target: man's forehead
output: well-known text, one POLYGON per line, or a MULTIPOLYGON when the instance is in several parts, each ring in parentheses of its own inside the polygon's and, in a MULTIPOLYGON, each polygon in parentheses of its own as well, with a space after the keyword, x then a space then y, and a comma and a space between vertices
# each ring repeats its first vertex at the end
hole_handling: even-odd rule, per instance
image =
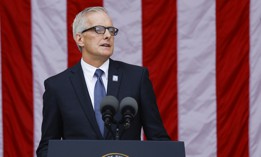
POLYGON ((104 12, 91 12, 87 14, 86 13, 87 22, 88 26, 89 24, 92 25, 107 25, 111 26, 112 25, 112 21, 108 14, 107 14, 104 12))

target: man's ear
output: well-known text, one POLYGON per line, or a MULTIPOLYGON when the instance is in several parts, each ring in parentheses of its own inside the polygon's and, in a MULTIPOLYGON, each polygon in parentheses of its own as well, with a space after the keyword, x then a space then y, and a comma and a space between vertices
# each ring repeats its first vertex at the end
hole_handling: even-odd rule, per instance
POLYGON ((78 46, 83 47, 84 45, 84 41, 83 43, 84 38, 83 40, 83 35, 81 34, 76 34, 75 40, 78 46))

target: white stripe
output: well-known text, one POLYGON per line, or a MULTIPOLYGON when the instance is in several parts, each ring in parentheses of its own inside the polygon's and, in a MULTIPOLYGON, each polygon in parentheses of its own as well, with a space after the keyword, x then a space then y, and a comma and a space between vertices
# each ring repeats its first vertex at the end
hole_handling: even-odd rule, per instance
POLYGON ((260 71, 261 63, 261 29, 261 1, 259 0, 251 0, 250 7, 250 62, 250 105, 249 138, 249 147, 250 157, 260 157, 261 155, 261 69, 260 71))
POLYGON ((215 157, 217 152, 216 147, 216 108, 215 65, 215 52, 216 48, 215 43, 216 43, 215 22, 215 0, 178 0, 178 105, 179 120, 178 124, 179 140, 185 141, 186 153, 186 157, 215 157))
POLYGON ((62 71, 67 68, 67 34, 66 5, 66 1, 60 0, 43 0, 45 1, 32 0, 32 38, 33 72, 34 106, 34 139, 35 143, 34 148, 36 150, 40 139, 41 131, 40 133, 42 118, 42 95, 44 91, 43 82, 46 78, 57 73, 62 71))
POLYGON ((125 0, 120 0, 122 1, 114 0, 104 0, 104 6, 108 11, 110 16, 112 17, 113 23, 115 27, 119 28, 119 32, 117 36, 115 38, 115 46, 114 55, 111 57, 114 59, 119 60, 138 65, 142 65, 142 42, 141 19, 141 1, 139 0, 131 0, 133 1, 125 0))
POLYGON ((2 50, 1 43, 2 45, 1 41, 2 43, 1 38, 1 20, 0 22, 0 157, 3 157, 3 128, 2 123, 3 125, 2 110, 2 101, 3 103, 2 96, 2 59, 1 61, 2 57, 2 50))

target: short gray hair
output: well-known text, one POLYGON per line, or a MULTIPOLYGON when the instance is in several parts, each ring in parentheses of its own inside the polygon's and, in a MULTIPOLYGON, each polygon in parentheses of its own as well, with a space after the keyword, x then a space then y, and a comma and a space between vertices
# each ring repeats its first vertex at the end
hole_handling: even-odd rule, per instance
MULTIPOLYGON (((86 27, 87 19, 85 18, 86 14, 90 13, 91 12, 103 12, 107 14, 108 14, 107 10, 103 7, 95 6, 97 7, 90 7, 86 8, 77 14, 73 22, 72 26, 73 36, 74 40, 76 40, 76 35, 77 33, 81 33, 85 28, 86 30, 86 27)), ((78 44, 77 46, 80 51, 82 50, 82 49, 78 44)))

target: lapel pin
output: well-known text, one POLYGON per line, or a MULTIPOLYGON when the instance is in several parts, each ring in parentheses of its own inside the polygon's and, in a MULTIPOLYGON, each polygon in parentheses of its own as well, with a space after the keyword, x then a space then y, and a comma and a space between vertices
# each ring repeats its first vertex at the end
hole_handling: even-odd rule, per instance
POLYGON ((113 75, 112 80, 112 81, 117 82, 118 82, 118 76, 117 75, 113 75))

